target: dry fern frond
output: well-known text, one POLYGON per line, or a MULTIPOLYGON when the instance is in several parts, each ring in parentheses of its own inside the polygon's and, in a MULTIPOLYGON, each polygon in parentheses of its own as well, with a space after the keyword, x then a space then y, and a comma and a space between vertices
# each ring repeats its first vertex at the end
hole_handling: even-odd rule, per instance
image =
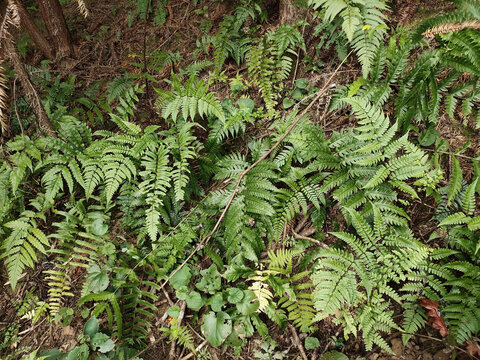
POLYGON ((476 29, 480 29, 480 20, 468 20, 463 22, 445 23, 431 28, 424 32, 422 35, 427 38, 433 38, 437 34, 444 34, 452 32, 458 31, 469 28, 476 29))
POLYGON ((9 10, 12 23, 15 27, 19 27, 20 25, 20 18, 19 11, 17 5, 13 0, 9 0, 9 1, 7 9, 8 12, 9 10))
POLYGON ((11 25, 15 26, 16 22, 18 19, 18 13, 15 5, 10 1, 9 2, 4 17, 0 25, 0 44, 7 37, 8 33, 8 29, 11 25))
POLYGON ((76 0, 78 7, 79 10, 81 14, 84 18, 87 18, 89 16, 89 12, 88 8, 87 8, 84 0, 76 0))
POLYGON ((7 114, 8 102, 7 83, 7 79, 4 73, 4 68, 2 64, 0 64, 0 125, 3 138, 4 137, 10 137, 10 120, 7 114))

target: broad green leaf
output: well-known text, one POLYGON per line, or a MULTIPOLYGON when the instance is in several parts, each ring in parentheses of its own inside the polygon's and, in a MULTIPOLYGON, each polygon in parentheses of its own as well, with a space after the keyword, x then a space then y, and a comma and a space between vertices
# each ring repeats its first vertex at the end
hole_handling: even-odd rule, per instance
POLYGON ((237 308, 240 313, 247 316, 255 313, 259 306, 259 303, 254 293, 250 290, 243 290, 244 296, 240 303, 235 304, 237 308))
POLYGON ((230 334, 232 331, 232 323, 229 315, 224 312, 220 312, 216 313, 212 311, 208 314, 203 317, 203 323, 201 327, 202 332, 211 345, 217 347, 221 345, 230 334))
POLYGON ((187 296, 185 300, 188 307, 189 308, 195 311, 197 311, 204 305, 204 301, 201 296, 201 294, 195 291, 191 291, 187 296))
POLYGON ((178 317, 180 313, 180 309, 179 306, 175 305, 173 306, 171 306, 167 311, 168 315, 173 318, 177 318, 178 317))
POLYGON ((337 351, 332 351, 323 355, 320 359, 321 360, 348 360, 348 357, 344 354, 337 351))
POLYGON ((95 316, 92 316, 85 324, 83 333, 91 337, 98 332, 99 325, 98 321, 95 316))
POLYGON ((319 340, 315 337, 309 337, 305 338, 305 349, 310 350, 312 350, 318 347, 319 347, 320 343, 319 340))
POLYGON ((102 353, 105 353, 111 351, 115 346, 114 342, 109 338, 109 336, 103 333, 96 333, 91 340, 91 344, 93 349, 102 353))
POLYGON ((210 299, 209 300, 210 305, 212 310, 216 312, 222 311, 222 308, 225 304, 222 293, 218 293, 215 295, 210 299))
POLYGON ((230 303, 235 304, 239 303, 244 298, 244 294, 243 291, 237 288, 229 288, 227 291, 228 296, 227 299, 230 303))
POLYGON ((188 266, 189 265, 185 265, 175 274, 172 277, 169 281, 173 288, 177 290, 183 286, 187 286, 189 282, 192 275, 188 266))

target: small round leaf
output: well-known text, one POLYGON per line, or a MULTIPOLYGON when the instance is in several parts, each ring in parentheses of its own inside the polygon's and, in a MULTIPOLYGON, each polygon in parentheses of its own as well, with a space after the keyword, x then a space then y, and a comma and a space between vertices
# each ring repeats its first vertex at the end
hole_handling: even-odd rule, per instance
POLYGON ((87 321, 84 327, 84 334, 89 336, 91 337, 98 332, 99 325, 98 321, 95 316, 93 316, 87 321))

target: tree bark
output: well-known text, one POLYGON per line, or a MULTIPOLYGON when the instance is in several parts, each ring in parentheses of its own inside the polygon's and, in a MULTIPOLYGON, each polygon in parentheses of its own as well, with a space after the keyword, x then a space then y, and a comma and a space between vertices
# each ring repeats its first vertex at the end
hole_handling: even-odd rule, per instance
POLYGON ((302 8, 297 5, 293 4, 293 0, 280 0, 279 7, 279 23, 282 24, 295 25, 298 21, 303 20, 306 13, 306 9, 302 8))
POLYGON ((28 102, 33 109, 36 117, 37 125, 38 129, 43 133, 50 136, 56 136, 55 130, 50 120, 47 115, 39 96, 36 90, 31 82, 29 74, 15 45, 10 35, 3 42, 5 49, 9 55, 16 73, 25 92, 28 102))
POLYGON ((73 55, 73 48, 70 35, 66 23, 61 6, 58 0, 37 0, 37 4, 47 29, 56 49, 57 58, 69 57, 69 56, 73 55))
POLYGON ((21 25, 24 30, 30 35, 33 41, 36 46, 47 58, 51 60, 55 60, 55 53, 53 48, 43 35, 39 29, 33 21, 30 15, 21 0, 14 0, 14 2, 17 7, 20 17, 21 25))

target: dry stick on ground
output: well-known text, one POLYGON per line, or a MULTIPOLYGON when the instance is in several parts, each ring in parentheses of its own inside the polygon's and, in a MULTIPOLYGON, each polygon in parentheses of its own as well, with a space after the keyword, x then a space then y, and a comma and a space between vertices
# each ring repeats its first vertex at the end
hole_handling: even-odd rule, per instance
POLYGON ((168 282, 178 271, 182 269, 193 256, 201 249, 205 246, 219 227, 235 196, 239 191, 239 187, 244 177, 262 161, 268 157, 276 147, 282 143, 284 139, 288 136, 293 129, 311 108, 322 96, 328 89, 331 82, 341 67, 351 55, 352 51, 351 50, 347 56, 341 62, 324 85, 319 91, 314 99, 310 103, 297 117, 284 133, 271 148, 267 151, 256 161, 240 174, 239 178, 237 179, 235 187, 229 200, 211 232, 203 239, 200 242, 192 252, 186 259, 165 281, 162 285, 162 289, 168 282))
POLYGON ((297 239, 306 240, 311 242, 315 244, 324 248, 325 249, 329 249, 329 246, 326 244, 320 241, 310 237, 299 234, 294 231, 293 230, 293 234, 296 240, 297 239))
POLYGON ((207 344, 207 340, 205 340, 195 349, 195 353, 193 352, 181 358, 180 360, 187 360, 195 356, 198 352, 200 350, 207 344))
MULTIPOLYGON (((185 313, 186 306, 186 302, 182 300, 180 303, 180 308, 179 315, 177 321, 177 326, 180 327, 184 317, 185 313)), ((176 356, 175 348, 176 344, 176 339, 173 339, 171 343, 171 346, 169 355, 169 359, 174 360, 176 356)))
POLYGON ((307 356, 303 347, 301 340, 300 340, 296 331, 295 327, 290 324, 288 324, 288 326, 293 336, 293 339, 301 354, 303 359, 306 360, 308 360, 307 356))

